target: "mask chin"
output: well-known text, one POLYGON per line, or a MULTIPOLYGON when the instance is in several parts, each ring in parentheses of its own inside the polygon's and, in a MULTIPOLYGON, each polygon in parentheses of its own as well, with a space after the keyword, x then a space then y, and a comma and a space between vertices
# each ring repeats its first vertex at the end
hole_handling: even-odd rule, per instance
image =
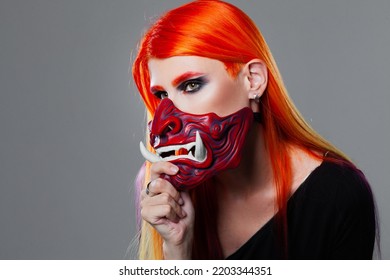
POLYGON ((145 159, 151 162, 168 161, 178 166, 179 172, 173 176, 162 174, 161 178, 165 179, 170 182, 173 186, 179 190, 188 190, 198 186, 218 173, 225 170, 237 167, 240 163, 243 146, 248 133, 253 121, 253 112, 248 106, 234 113, 224 117, 220 117, 213 113, 195 115, 183 112, 176 108, 170 99, 163 99, 157 108, 153 120, 149 123, 150 135, 150 144, 155 149, 156 154, 149 152, 141 142, 140 146, 140 150, 145 159))

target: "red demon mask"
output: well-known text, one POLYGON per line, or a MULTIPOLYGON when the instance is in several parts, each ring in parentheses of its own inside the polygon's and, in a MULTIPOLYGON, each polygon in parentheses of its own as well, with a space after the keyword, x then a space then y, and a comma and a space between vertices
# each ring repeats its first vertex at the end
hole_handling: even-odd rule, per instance
POLYGON ((241 154, 245 139, 250 127, 253 122, 253 112, 248 106, 230 115, 224 117, 220 117, 213 113, 195 115, 183 112, 176 108, 171 100, 167 98, 162 100, 156 110, 153 120, 149 123, 150 135, 150 144, 155 149, 156 154, 150 153, 141 142, 140 145, 141 152, 146 159, 152 162, 165 161, 171 162, 178 166, 179 171, 175 176, 163 175, 161 177, 169 181, 173 186, 179 190, 187 190, 195 187, 207 180, 219 172, 227 169, 237 167, 241 159, 241 154))

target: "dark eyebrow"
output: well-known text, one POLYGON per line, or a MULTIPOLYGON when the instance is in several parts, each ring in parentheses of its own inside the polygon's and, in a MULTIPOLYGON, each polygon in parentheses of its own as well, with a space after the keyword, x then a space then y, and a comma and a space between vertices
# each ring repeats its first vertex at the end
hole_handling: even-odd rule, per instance
POLYGON ((198 76, 202 76, 203 74, 204 73, 194 72, 186 72, 176 77, 172 82, 172 86, 176 87, 184 81, 191 78, 198 76))

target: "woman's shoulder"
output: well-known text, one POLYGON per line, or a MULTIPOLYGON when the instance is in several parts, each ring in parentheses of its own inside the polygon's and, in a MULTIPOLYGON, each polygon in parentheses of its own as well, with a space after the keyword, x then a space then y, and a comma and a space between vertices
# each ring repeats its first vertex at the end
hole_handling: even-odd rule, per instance
POLYGON ((375 237, 375 211, 374 202, 370 187, 363 173, 352 164, 345 162, 335 162, 325 159, 311 174, 295 193, 288 203, 289 230, 291 237, 292 258, 309 258, 308 253, 313 258, 340 259, 371 258, 373 245, 375 237))
POLYGON ((317 173, 313 174, 315 178, 314 179, 318 181, 321 181, 329 187, 334 186, 337 190, 342 191, 348 192, 365 191, 368 189, 370 189, 369 184, 365 176, 361 170, 356 167, 351 163, 344 161, 339 161, 335 162, 325 159, 319 167, 317 173))
POLYGON ((350 208, 352 206, 356 207, 362 203, 373 203, 372 198, 372 194, 370 186, 363 172, 350 163, 343 161, 332 161, 325 158, 323 162, 313 171, 300 187, 296 193, 296 196, 306 199, 313 200, 321 204, 330 205, 338 205, 343 208, 346 207, 350 208))

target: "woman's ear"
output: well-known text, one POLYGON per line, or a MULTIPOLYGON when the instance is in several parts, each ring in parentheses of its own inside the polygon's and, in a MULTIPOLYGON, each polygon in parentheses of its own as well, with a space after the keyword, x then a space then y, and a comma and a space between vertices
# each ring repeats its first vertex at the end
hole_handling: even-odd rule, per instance
POLYGON ((264 92, 267 86, 268 78, 267 66, 262 60, 258 59, 253 59, 246 64, 243 68, 243 75, 245 86, 249 99, 254 99, 258 101, 261 96, 264 92))

